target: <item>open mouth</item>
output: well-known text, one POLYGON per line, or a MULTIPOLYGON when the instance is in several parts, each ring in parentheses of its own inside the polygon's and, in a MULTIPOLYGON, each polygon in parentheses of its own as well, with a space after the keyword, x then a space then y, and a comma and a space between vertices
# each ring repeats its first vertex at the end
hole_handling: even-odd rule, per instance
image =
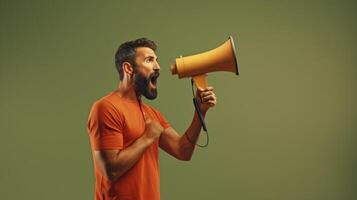
POLYGON ((157 86, 157 80, 160 74, 159 73, 154 73, 151 77, 150 79, 150 83, 155 87, 157 86))

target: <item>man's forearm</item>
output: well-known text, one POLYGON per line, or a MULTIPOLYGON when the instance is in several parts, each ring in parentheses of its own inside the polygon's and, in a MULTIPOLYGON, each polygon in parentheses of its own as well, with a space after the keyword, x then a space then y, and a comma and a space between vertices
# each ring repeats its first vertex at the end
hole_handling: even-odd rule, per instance
MULTIPOLYGON (((196 145, 195 145, 199 137, 199 135, 201 131, 202 126, 198 116, 197 112, 195 112, 193 119, 190 126, 189 127, 186 131, 184 135, 181 136, 180 141, 180 150, 181 154, 184 158, 184 160, 190 160, 192 156, 194 149, 196 145)), ((202 115, 204 119, 206 112, 203 112, 202 115)))
POLYGON ((140 158, 145 151, 154 141, 155 140, 149 139, 144 135, 143 136, 137 139, 133 144, 122 150, 117 153, 112 161, 108 163, 107 167, 106 165, 106 170, 108 174, 108 178, 113 181, 114 180, 115 180, 121 176, 131 168, 140 158))

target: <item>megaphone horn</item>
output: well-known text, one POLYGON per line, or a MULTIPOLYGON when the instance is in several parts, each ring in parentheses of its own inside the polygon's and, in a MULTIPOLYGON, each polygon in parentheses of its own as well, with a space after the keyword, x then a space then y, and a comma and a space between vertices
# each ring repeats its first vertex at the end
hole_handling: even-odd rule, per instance
POLYGON ((206 77, 208 73, 216 71, 224 71, 233 72, 237 75, 239 75, 239 69, 238 62, 236 54, 237 54, 232 36, 230 36, 228 40, 224 43, 215 49, 198 54, 189 56, 176 58, 175 64, 171 65, 171 72, 173 75, 177 74, 180 79, 186 77, 192 77, 197 88, 203 89, 208 86, 206 77))

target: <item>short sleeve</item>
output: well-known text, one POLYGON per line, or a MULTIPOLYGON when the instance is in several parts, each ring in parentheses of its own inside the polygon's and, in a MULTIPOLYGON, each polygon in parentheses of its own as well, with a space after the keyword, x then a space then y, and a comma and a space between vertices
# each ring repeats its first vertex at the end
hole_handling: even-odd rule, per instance
POLYGON ((113 105, 109 102, 105 100, 101 100, 95 103, 94 103, 90 112, 87 126, 89 135, 93 150, 112 150, 123 149, 123 118, 113 105))

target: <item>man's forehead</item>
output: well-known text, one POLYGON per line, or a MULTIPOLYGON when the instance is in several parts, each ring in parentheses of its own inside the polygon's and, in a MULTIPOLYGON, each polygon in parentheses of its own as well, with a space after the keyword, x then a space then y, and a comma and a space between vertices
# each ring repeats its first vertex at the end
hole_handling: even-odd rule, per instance
POLYGON ((145 47, 140 47, 136 48, 136 56, 139 57, 143 57, 145 58, 151 56, 157 58, 156 54, 155 53, 151 48, 145 47))

